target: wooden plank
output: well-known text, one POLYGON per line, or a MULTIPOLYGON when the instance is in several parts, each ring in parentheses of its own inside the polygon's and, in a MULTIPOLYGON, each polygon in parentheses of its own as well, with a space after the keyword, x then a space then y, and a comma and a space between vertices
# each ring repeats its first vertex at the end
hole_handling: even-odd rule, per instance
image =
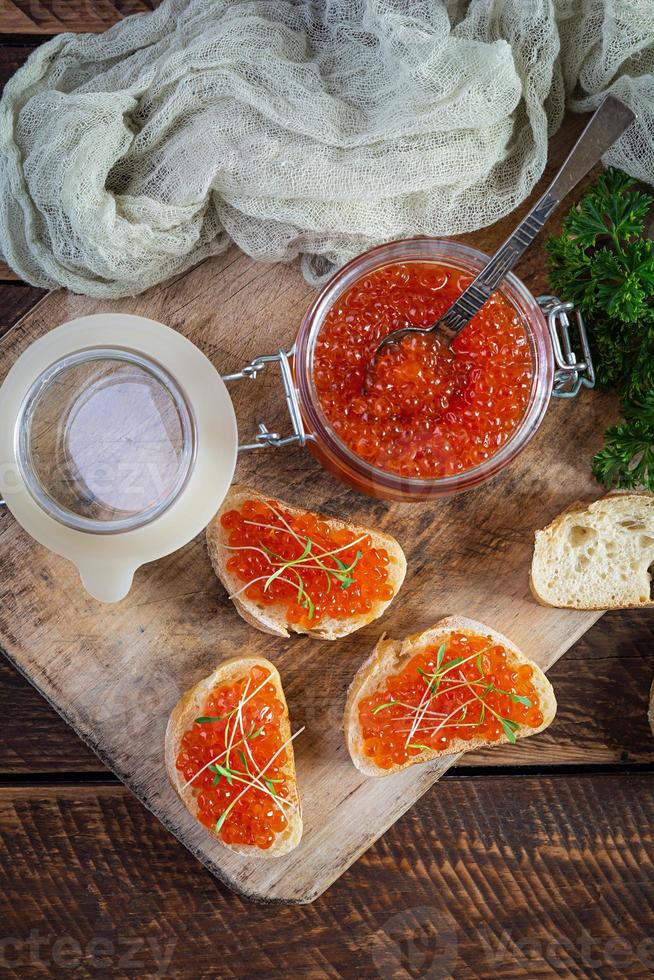
MULTIPOLYGON (((0 315, 5 323, 7 319, 7 303, 11 312, 14 303, 11 301, 19 301, 20 313, 12 319, 11 324, 30 309, 43 292, 39 290, 39 295, 34 294, 31 298, 28 293, 23 293, 19 300, 19 294, 15 292, 15 297, 3 287, 5 283, 21 281, 14 271, 4 262, 0 260, 0 289, 2 293, 0 297, 0 315)), ((0 93, 6 82, 27 59, 37 43, 36 38, 34 44, 6 45, 0 46, 0 93)), ((0 333, 4 332, 0 326, 0 333)))
MULTIPOLYGON (((212 870, 248 895, 288 901, 311 901, 444 772, 449 762, 408 770, 389 781, 364 780, 349 763, 340 731, 344 694, 350 679, 382 628, 399 637, 452 612, 470 615, 508 633, 546 668, 551 665, 599 616, 537 607, 528 593, 527 572, 535 527, 542 526, 573 497, 597 495, 588 463, 616 406, 613 398, 595 394, 551 407, 543 427, 527 451, 499 479, 473 493, 429 505, 388 505, 356 495, 333 481, 301 450, 252 454, 240 460, 237 477, 280 496, 397 532, 409 556, 409 572, 402 596, 384 620, 333 646, 302 638, 283 644, 253 632, 235 615, 212 574, 201 538, 137 575, 131 595, 117 606, 102 607, 81 592, 72 567, 33 544, 7 516, 0 530, 6 572, 0 618, 0 638, 8 653, 121 777, 212 870), (273 657, 282 672, 294 724, 309 726, 296 748, 306 821, 302 845, 288 856, 267 864, 228 853, 190 818, 169 787, 162 768, 163 733, 167 714, 181 692, 213 668, 218 658, 243 649, 273 657)), ((136 313, 162 320, 185 333, 224 371, 232 371, 256 355, 291 341, 312 294, 294 267, 258 265, 234 250, 134 299, 107 303, 59 292, 52 295, 10 332, 3 346, 3 371, 34 338, 69 318, 103 309, 136 313)), ((270 374, 233 388, 242 435, 250 436, 265 406, 268 425, 287 429, 278 381, 270 374)), ((516 214, 474 236, 478 247, 491 252, 515 222, 516 214)), ((535 291, 544 287, 543 253, 531 253, 524 268, 535 291)), ((571 125, 554 144, 549 170, 557 166, 576 133, 571 125)))
POLYGON ((651 977, 654 966, 654 876, 654 798, 651 775, 604 774, 593 776, 449 778, 433 789, 322 898, 309 907, 269 909, 250 905, 223 891, 122 787, 24 787, 0 789, 0 897, 5 975, 20 977, 79 971, 80 975, 206 977, 326 978, 457 977, 602 978, 612 976, 651 977))
MULTIPOLYGON (((33 44, 1 44, 0 49, 0 93, 8 80, 25 61, 41 39, 35 38, 33 44)), ((3 287, 6 282, 20 282, 21 280, 5 262, 0 261, 0 289, 2 293, 0 297, 0 309, 3 320, 7 320, 7 302, 12 309, 14 297, 3 287)), ((17 318, 27 312, 40 296, 45 293, 39 289, 38 294, 31 297, 25 292, 20 298, 21 309, 19 315, 12 320, 12 326, 17 318)), ((0 25, 2 21, 2 0, 0 0, 0 25)), ((19 300, 19 294, 15 293, 15 301, 19 300)), ((0 34, 3 30, 0 26, 0 34)), ((4 332, 1 327, 0 332, 4 332)))
POLYGON ((15 283, 6 283, 0 282, 0 336, 7 332, 21 317, 34 308, 39 301, 46 295, 46 291, 23 284, 15 283))
MULTIPOLYGON (((571 766, 654 763, 654 741, 647 723, 647 697, 654 669, 654 619, 648 610, 607 613, 548 673, 560 704, 553 726, 536 739, 525 740, 516 748, 507 746, 463 756, 457 768, 489 766, 571 766)), ((4 659, 0 657, 0 716, 4 719, 0 753, 0 774, 95 772, 104 769, 98 759, 28 682, 4 659)))
POLYGON ((101 32, 128 15, 152 11, 162 0, 0 0, 0 34, 20 34, 53 35, 67 31, 76 32, 101 32))
POLYGON ((0 90, 3 88, 7 81, 15 72, 27 59, 32 52, 39 44, 41 39, 35 37, 32 43, 27 43, 24 41, 20 43, 3 43, 0 47, 0 90))
MULTIPOLYGON (((19 282, 21 281, 16 273, 5 263, 0 261, 0 282, 4 283, 9 282, 19 282)), ((27 313, 27 310, 23 311, 27 313)))

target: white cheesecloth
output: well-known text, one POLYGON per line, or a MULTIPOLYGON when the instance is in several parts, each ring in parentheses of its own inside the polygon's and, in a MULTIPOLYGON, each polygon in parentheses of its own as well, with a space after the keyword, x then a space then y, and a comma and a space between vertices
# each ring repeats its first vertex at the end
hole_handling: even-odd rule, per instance
POLYGON ((527 196, 545 166, 548 136, 560 125, 565 105, 582 112, 596 107, 607 90, 627 102, 640 116, 604 160, 654 183, 654 2, 650 0, 392 0, 167 0, 152 13, 130 17, 100 36, 63 34, 38 48, 7 85, 0 105, 0 253, 22 279, 42 287, 62 286, 101 298, 132 295, 235 243, 249 255, 274 262, 302 255, 305 276, 318 283, 332 266, 381 241, 418 234, 445 236, 482 227, 505 215, 527 196))

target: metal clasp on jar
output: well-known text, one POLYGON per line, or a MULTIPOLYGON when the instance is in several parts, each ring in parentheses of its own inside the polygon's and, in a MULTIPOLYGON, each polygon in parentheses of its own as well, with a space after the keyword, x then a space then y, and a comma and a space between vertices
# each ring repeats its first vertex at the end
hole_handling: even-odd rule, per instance
POLYGON ((546 317, 553 348, 556 367, 554 376, 553 397, 571 398, 576 396, 582 387, 593 388, 595 384, 595 374, 584 321, 581 313, 572 302, 562 302, 558 297, 550 295, 537 296, 537 301, 546 317), (573 312, 576 329, 576 339, 581 349, 581 360, 574 351, 571 336, 572 323, 568 314, 573 312))
POLYGON ((268 364, 278 364, 292 427, 293 435, 283 436, 277 432, 268 430, 267 425, 261 421, 258 425, 258 431, 253 442, 238 445, 238 453, 242 452, 271 447, 278 448, 296 444, 302 446, 315 438, 305 430, 293 377, 290 360, 295 354, 295 346, 287 351, 280 348, 276 354, 259 356, 238 372, 222 376, 222 380, 226 383, 239 380, 255 380, 268 364))

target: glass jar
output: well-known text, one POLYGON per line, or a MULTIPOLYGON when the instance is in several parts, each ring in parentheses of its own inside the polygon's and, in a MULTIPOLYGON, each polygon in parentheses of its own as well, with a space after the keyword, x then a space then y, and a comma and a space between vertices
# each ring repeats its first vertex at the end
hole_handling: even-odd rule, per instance
MULTIPOLYGON (((500 291, 513 307, 522 321, 531 346, 533 369, 531 390, 521 419, 513 432, 495 454, 480 464, 458 474, 432 479, 414 478, 383 470, 357 457, 335 432, 322 409, 314 381, 313 371, 316 340, 327 315, 339 298, 354 282, 387 264, 402 262, 437 262, 474 277, 490 259, 484 253, 454 241, 416 238, 382 245, 359 256, 340 269, 322 290, 306 314, 299 330, 294 351, 294 378, 309 449, 322 465, 340 479, 366 494, 393 500, 413 501, 457 493, 487 482, 511 462, 526 446, 540 426, 552 395, 555 375, 555 355, 552 332, 552 326, 536 299, 519 279, 510 272, 504 280, 500 291)), ((585 366, 559 349, 557 361, 565 361, 568 368, 573 364, 579 370, 585 366)))

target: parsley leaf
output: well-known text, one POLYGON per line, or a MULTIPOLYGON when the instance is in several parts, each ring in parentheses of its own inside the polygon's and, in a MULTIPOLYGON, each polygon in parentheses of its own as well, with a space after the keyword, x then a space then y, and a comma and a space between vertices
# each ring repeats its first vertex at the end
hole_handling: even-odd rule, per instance
POLYGON ((546 245, 549 256, 551 288, 564 300, 574 302, 584 315, 596 364, 598 383, 604 387, 617 387, 621 394, 632 396, 641 394, 654 384, 654 242, 645 235, 645 219, 654 202, 654 197, 636 188, 636 182, 621 171, 610 169, 602 174, 564 219, 562 234, 549 239, 546 245))
POLYGON ((649 390, 641 400, 626 399, 623 404, 624 423, 609 428, 605 435, 605 446, 593 459, 593 473, 598 481, 608 488, 630 489, 642 487, 654 490, 654 388, 649 390))
POLYGON ((599 387, 618 389, 625 421, 606 430, 604 447, 593 459, 593 474, 607 488, 645 489, 654 492, 654 241, 645 234, 645 220, 654 205, 654 197, 640 190, 633 179, 621 171, 609 167, 592 185, 579 203, 564 219, 562 234, 548 240, 546 247, 549 254, 551 288, 564 300, 574 302, 585 318, 599 387))

